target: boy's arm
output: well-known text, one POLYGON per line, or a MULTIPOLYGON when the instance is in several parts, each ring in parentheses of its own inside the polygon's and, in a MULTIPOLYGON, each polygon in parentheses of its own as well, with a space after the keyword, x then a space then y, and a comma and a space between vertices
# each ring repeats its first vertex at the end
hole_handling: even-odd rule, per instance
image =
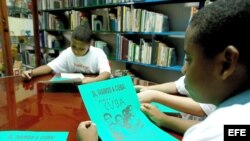
POLYGON ((41 75, 48 74, 52 72, 52 70, 48 65, 45 65, 41 66, 37 68, 35 68, 32 72, 32 77, 40 76, 41 75))
POLYGON ((93 77, 85 77, 82 81, 82 83, 87 83, 99 81, 104 80, 110 78, 110 73, 108 72, 103 72, 98 75, 99 76, 93 77))
POLYGON ((145 114, 149 116, 149 117, 157 126, 162 127, 176 131, 176 132, 184 134, 187 129, 196 124, 200 122, 199 121, 191 120, 186 120, 176 117, 167 115, 161 112, 155 107, 149 104, 142 104, 141 109, 145 114))
POLYGON ((198 116, 202 116, 206 115, 204 111, 202 109, 199 103, 195 102, 195 101, 188 97, 177 96, 169 94, 164 93, 159 91, 151 90, 147 90, 149 91, 145 91, 138 93, 138 96, 141 103, 144 103, 157 102, 170 107, 177 110, 194 115, 198 116))
POLYGON ((174 94, 178 94, 178 92, 176 86, 174 82, 167 82, 169 83, 157 84, 159 85, 145 86, 136 86, 134 87, 138 90, 136 91, 142 91, 140 92, 147 90, 155 90, 160 91, 165 93, 174 94))
POLYGON ((51 73, 52 71, 52 70, 48 65, 45 65, 41 66, 32 70, 24 71, 22 74, 23 79, 28 80, 32 79, 34 77, 42 75, 51 73))

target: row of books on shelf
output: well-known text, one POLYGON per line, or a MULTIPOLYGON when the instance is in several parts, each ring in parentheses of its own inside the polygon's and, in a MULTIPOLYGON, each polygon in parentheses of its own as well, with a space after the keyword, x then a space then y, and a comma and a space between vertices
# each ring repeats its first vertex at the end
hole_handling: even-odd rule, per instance
MULTIPOLYGON (((38 9, 42 10, 53 9, 58 9, 67 8, 76 7, 83 6, 88 3, 88 0, 40 0, 38 2, 38 9)), ((90 1, 92 0, 89 0, 90 1)))
POLYGON ((124 6, 120 7, 117 7, 117 21, 118 25, 117 27, 117 31, 130 32, 165 32, 169 31, 169 21, 168 16, 164 15, 163 14, 150 11, 143 9, 136 9, 132 7, 131 8, 124 6))
POLYGON ((81 24, 84 24, 84 22, 88 22, 88 15, 87 13, 77 11, 73 10, 69 11, 66 11, 62 13, 58 14, 52 14, 47 12, 43 12, 40 16, 39 14, 39 22, 40 29, 58 30, 72 30, 77 26, 81 24), (86 13, 87 15, 85 15, 86 13))
POLYGON ((110 49, 108 43, 104 41, 98 40, 93 40, 92 45, 93 46, 97 48, 99 48, 104 51, 104 52, 108 57, 110 54, 110 49))
POLYGON ((36 66, 36 60, 35 62, 36 59, 35 54, 28 51, 23 51, 20 53, 21 57, 22 64, 23 64, 34 67, 36 66))
POLYGON ((95 31, 109 31, 128 32, 165 32, 169 31, 169 21, 168 16, 164 15, 163 14, 150 11, 143 9, 136 9, 132 7, 120 6, 121 7, 111 8, 107 8, 99 9, 94 11, 91 16, 92 30, 95 31))
POLYGON ((152 42, 146 40, 141 38, 140 39, 139 43, 135 43, 134 41, 130 40, 123 36, 119 35, 117 41, 118 39, 118 50, 119 54, 117 59, 120 60, 135 62, 147 64, 151 64, 159 66, 165 66, 167 67, 176 65, 176 57, 175 48, 171 47, 170 47, 165 43, 161 42, 157 40, 152 40, 152 42))
MULTIPOLYGON (((62 50, 66 48, 67 46, 64 44, 67 42, 69 42, 65 36, 69 36, 71 35, 59 34, 55 34, 57 35, 51 34, 47 33, 49 32, 44 31, 42 32, 40 32, 40 46, 43 48, 56 49, 60 49, 62 50)), ((98 40, 93 40, 92 45, 93 46, 94 46, 103 50, 106 54, 107 55, 111 54, 110 53, 110 50, 108 44, 106 42, 98 40)))
POLYGON ((114 4, 123 3, 136 2, 140 2, 145 0, 39 0, 38 2, 39 7, 37 7, 41 10, 55 9, 70 8, 76 8, 83 7, 94 6, 103 5, 114 4))
POLYGON ((64 36, 61 34, 55 35, 47 33, 49 32, 44 31, 42 32, 40 32, 40 46, 44 48, 46 47, 47 48, 60 48, 64 47, 65 41, 66 43, 65 39, 66 40, 64 36))
POLYGON ((44 12, 43 11, 42 15, 39 15, 39 20, 40 24, 39 22, 40 29, 45 29, 60 30, 69 29, 70 15, 72 14, 68 11, 66 11, 62 14, 56 15, 50 13, 44 12))
POLYGON ((65 11, 64 14, 58 15, 46 12, 43 12, 40 18, 40 27, 43 29, 48 29, 57 30, 66 29, 73 30, 77 26, 84 23, 89 21, 91 23, 91 27, 93 31, 106 31, 129 32, 165 32, 169 31, 169 17, 163 14, 150 11, 143 9, 139 9, 131 8, 124 6, 112 8, 105 8, 93 10, 89 13, 78 11, 73 10, 69 11, 65 11))

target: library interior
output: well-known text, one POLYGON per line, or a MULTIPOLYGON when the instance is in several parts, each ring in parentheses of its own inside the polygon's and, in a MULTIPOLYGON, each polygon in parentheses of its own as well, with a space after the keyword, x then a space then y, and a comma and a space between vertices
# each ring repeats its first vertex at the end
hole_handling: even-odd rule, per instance
MULTIPOLYGON (((171 141, 184 140, 184 134, 197 125, 202 123, 216 108, 215 103, 196 102, 185 86, 190 78, 186 80, 185 75, 189 66, 190 60, 186 47, 186 41, 191 34, 188 30, 200 22, 192 24, 192 18, 205 9, 213 8, 226 0, 1 0, 0 5, 0 112, 0 141, 28 141, 32 140, 45 141, 95 141, 99 140, 108 141, 171 141)), ((214 135, 215 131, 208 129, 214 135)))

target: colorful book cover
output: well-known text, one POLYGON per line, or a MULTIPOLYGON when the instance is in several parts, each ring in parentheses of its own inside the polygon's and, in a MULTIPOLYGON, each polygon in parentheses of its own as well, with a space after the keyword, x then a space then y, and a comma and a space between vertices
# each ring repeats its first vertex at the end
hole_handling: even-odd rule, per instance
POLYGON ((150 141, 176 141, 177 139, 172 136, 161 129, 152 123, 140 109, 140 104, 133 85, 131 78, 128 76, 121 77, 112 79, 78 86, 80 93, 91 120, 96 124, 99 135, 103 141, 136 141, 140 140, 145 141, 145 140, 150 141))

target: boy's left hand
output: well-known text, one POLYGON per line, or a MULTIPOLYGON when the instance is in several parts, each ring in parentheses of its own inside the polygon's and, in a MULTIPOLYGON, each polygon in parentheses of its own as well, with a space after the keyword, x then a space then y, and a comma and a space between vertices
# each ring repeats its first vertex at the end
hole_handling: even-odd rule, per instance
POLYGON ((28 70, 28 71, 21 72, 23 73, 21 75, 23 80, 31 80, 32 78, 32 70, 28 70))

